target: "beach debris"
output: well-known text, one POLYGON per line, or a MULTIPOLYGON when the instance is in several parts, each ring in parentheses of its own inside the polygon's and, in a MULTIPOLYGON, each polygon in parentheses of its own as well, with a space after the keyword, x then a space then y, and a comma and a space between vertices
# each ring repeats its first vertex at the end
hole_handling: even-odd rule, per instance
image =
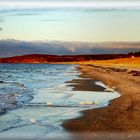
POLYGON ((47 102, 48 107, 49 106, 53 106, 53 103, 51 102, 47 102))
POLYGON ((89 101, 82 101, 78 104, 83 105, 91 105, 95 104, 95 102, 89 101))
POLYGON ((31 118, 30 121, 32 123, 36 123, 36 122, 35 118, 31 118))
POLYGON ((110 71, 119 72, 127 72, 127 69, 118 68, 108 67, 107 66, 106 71, 112 72, 110 71))
POLYGON ((134 70, 130 70, 132 71, 128 72, 128 74, 132 74, 132 76, 140 76, 140 71, 134 70))

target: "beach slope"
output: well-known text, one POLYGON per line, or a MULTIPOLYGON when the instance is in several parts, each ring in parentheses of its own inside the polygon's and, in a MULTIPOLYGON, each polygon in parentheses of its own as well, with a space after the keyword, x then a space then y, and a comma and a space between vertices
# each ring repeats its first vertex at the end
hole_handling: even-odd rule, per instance
POLYGON ((109 62, 110 60, 101 62, 90 62, 84 65, 80 65, 80 70, 82 73, 82 77, 90 77, 94 79, 95 80, 99 80, 118 91, 121 95, 120 97, 111 101, 110 102, 109 106, 101 108, 88 110, 82 112, 83 116, 79 118, 67 121, 63 125, 66 129, 67 130, 77 132, 109 132, 136 132, 140 133, 140 76, 139 65, 134 64, 137 67, 132 66, 130 62, 129 66, 123 63, 127 60, 121 61, 120 60, 120 65, 115 65, 115 61, 118 62, 118 60, 113 60, 113 62, 109 62))

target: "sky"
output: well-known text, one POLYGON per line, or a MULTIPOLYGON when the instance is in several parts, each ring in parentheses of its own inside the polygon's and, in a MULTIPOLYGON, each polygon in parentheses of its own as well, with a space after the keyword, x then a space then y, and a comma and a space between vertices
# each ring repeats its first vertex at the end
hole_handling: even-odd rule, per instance
POLYGON ((81 0, 83 1, 65 0, 66 1, 52 0, 53 1, 45 0, 40 1, 38 0, 0 0, 0 40, 8 39, 23 40, 29 41, 38 40, 48 40, 69 41, 92 42, 109 42, 109 41, 113 42, 125 41, 129 42, 134 41, 140 41, 140 1, 138 0, 131 1, 123 0, 124 1, 118 0, 119 1, 111 0, 87 1, 81 0))

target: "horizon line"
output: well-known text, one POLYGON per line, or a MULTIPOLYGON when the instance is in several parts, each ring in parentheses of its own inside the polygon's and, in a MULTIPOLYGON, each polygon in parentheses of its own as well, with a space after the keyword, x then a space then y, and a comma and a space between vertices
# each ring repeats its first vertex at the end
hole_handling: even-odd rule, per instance
POLYGON ((73 41, 59 40, 29 40, 15 39, 9 38, 7 39, 0 39, 0 41, 13 41, 28 42, 47 42, 45 43, 50 42, 48 43, 52 42, 56 42, 71 43, 140 43, 140 41, 124 41, 126 40, 122 41, 73 41))

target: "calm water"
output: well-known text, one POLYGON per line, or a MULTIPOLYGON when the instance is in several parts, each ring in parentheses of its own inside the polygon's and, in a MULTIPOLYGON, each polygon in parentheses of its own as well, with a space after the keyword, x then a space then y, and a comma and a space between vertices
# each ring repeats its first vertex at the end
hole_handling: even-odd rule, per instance
MULTIPOLYGON (((64 130, 61 126, 62 123, 67 120, 73 118, 80 116, 79 111, 91 108, 95 108, 100 107, 107 105, 109 100, 114 99, 120 95, 115 91, 111 92, 105 92, 73 91, 72 87, 68 86, 65 82, 73 79, 77 79, 79 74, 77 70, 75 65, 59 65, 37 64, 2 64, 0 67, 0 79, 6 83, 0 83, 0 94, 7 94, 16 93, 21 95, 21 98, 18 99, 22 105, 21 107, 10 111, 6 114, 0 116, 0 138, 26 138, 30 139, 49 138, 60 138, 69 137, 70 134, 64 130), (80 103, 85 101, 98 102, 97 104, 85 105, 80 103)), ((107 87, 100 82, 95 83, 105 87, 107 87)))

